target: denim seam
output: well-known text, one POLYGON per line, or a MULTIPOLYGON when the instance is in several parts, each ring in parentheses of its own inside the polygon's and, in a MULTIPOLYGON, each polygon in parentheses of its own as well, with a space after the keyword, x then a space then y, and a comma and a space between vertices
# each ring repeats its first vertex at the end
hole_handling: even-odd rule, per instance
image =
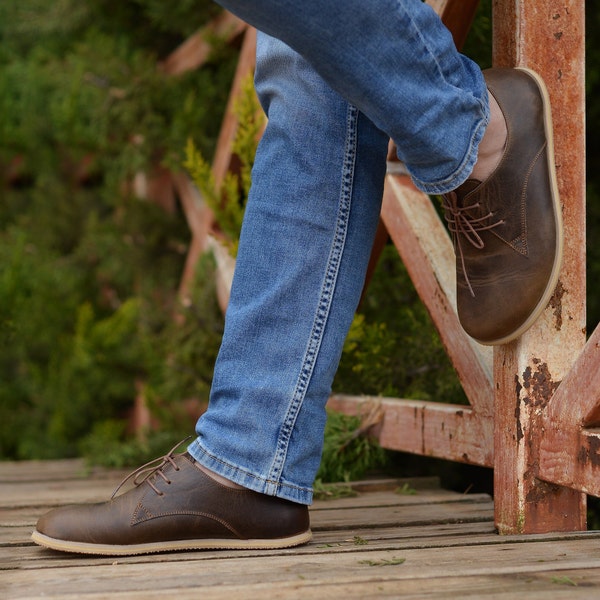
MULTIPOLYGON (((311 331, 300 372, 286 415, 279 433, 276 451, 268 480, 279 482, 282 474, 292 433, 312 376, 332 303, 346 238, 350 214, 357 146, 358 109, 352 105, 348 105, 346 121, 346 134, 339 203, 332 244, 326 266, 324 278, 311 331)), ((276 494, 278 485, 267 492, 276 494)))
POLYGON ((423 36, 419 27, 415 24, 414 19, 411 15, 411 9, 405 6, 405 2, 402 0, 397 0, 397 2, 402 8, 402 9, 409 19, 412 27, 412 32, 414 32, 419 39, 425 49, 426 49, 430 59, 433 61, 439 74, 444 81, 446 81, 446 76, 434 52, 431 51, 429 45, 426 40, 423 36))

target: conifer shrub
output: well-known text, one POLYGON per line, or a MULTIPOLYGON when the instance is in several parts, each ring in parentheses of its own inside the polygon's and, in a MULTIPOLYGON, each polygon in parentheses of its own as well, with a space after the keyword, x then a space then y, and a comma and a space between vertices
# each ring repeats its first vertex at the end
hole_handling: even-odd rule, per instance
POLYGON ((253 76, 248 76, 242 83, 239 96, 235 103, 234 110, 238 123, 236 135, 232 145, 232 151, 239 159, 239 174, 229 171, 218 185, 213 175, 211 165, 204 157, 192 139, 188 140, 184 165, 190 173, 198 189, 202 192, 203 198, 211 209, 222 234, 221 240, 235 258, 246 204, 251 184, 251 175, 258 139, 265 122, 265 116, 261 111, 254 91, 253 76))
POLYGON ((201 151, 209 155, 214 147, 237 56, 237 49, 213 39, 214 53, 202 69, 176 77, 166 77, 157 64, 220 9, 208 0, 181 3, 169 8, 153 0, 92 0, 83 4, 74 0, 7 0, 0 5, 0 182, 0 374, 0 458, 47 458, 80 454, 83 439, 91 448, 93 431, 110 431, 112 422, 125 424, 139 390, 146 391, 158 408, 168 390, 182 398, 205 396, 208 367, 214 360, 222 318, 211 295, 212 273, 205 264, 198 274, 203 292, 188 326, 205 327, 191 342, 187 326, 176 328, 177 292, 191 234, 180 211, 171 214, 132 195, 130 183, 137 173, 150 171, 156 166, 181 169, 186 139, 193 135, 201 151), (199 360, 193 378, 189 374, 194 360, 199 360))

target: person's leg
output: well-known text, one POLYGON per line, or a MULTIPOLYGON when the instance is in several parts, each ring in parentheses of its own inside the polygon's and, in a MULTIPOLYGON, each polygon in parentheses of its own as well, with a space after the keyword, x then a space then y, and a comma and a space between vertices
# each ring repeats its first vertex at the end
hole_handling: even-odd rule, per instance
POLYGON ((186 453, 166 456, 139 486, 102 505, 62 508, 41 517, 33 536, 35 542, 55 549, 96 554, 128 554, 190 548, 287 547, 310 540, 307 506, 311 501, 313 480, 319 465, 325 420, 325 407, 348 328, 358 303, 379 215, 389 138, 329 87, 299 55, 277 40, 259 35, 256 85, 269 120, 256 156, 252 188, 246 212, 222 347, 216 366, 210 407, 197 426, 199 436, 186 453), (245 486, 241 490, 214 481, 215 474, 245 486))
POLYGON ((417 186, 425 192, 446 195, 445 205, 457 256, 457 313, 466 332, 481 343, 494 345, 512 342, 533 324, 548 304, 558 281, 562 260, 562 221, 553 154, 550 106, 543 82, 536 74, 526 70, 491 70, 485 77, 474 63, 457 52, 450 35, 432 9, 420 0, 347 0, 342 4, 332 0, 255 0, 218 0, 223 6, 296 49, 331 86, 366 115, 395 141, 399 154, 417 186), (486 130, 491 106, 492 123, 486 130), (487 85, 495 88, 488 94, 487 85))
MULTIPOLYGON (((231 490, 210 481, 190 455, 168 456, 140 487, 96 508, 67 509, 40 519, 34 541, 60 549, 81 548, 81 536, 95 541, 85 543, 85 551, 101 553, 99 537, 109 538, 109 552, 127 553, 135 542, 135 552, 186 547, 242 547, 247 536, 263 538, 250 543, 278 547, 306 541, 308 516, 302 503, 310 503, 312 478, 319 463, 325 404, 346 332, 359 296, 378 215, 385 161, 387 134, 392 134, 415 180, 428 191, 448 192, 447 207, 455 242, 463 236, 478 250, 491 247, 491 270, 487 256, 460 251, 464 289, 469 271, 469 290, 477 290, 478 312, 494 320, 515 302, 498 303, 497 284, 505 295, 518 299, 522 285, 514 272, 526 271, 511 253, 538 268, 537 255, 552 254, 552 278, 556 272, 557 204, 552 181, 547 106, 538 79, 526 73, 493 73, 488 77, 508 126, 507 150, 501 164, 488 179, 451 192, 472 170, 488 116, 487 92, 480 71, 454 49, 451 38, 419 0, 355 2, 341 8, 338 2, 309 0, 288 14, 279 10, 294 5, 286 0, 273 3, 277 19, 289 18, 292 44, 307 34, 306 61, 275 42, 264 66, 269 77, 258 86, 271 120, 257 156, 256 179, 238 257, 239 266, 223 348, 219 358, 211 407, 198 426, 199 437, 189 449, 210 470, 253 489, 231 490), (312 33, 296 21, 323 9, 324 20, 311 21, 312 33), (533 238, 527 225, 528 218, 536 225, 533 238), (368 33, 378 22, 381 27, 372 35, 368 33), (342 32, 337 21, 348 24, 342 32)), ((249 6, 259 14, 270 2, 259 0, 249 6)), ((551 277, 540 277, 547 294, 551 277)))
POLYGON ((478 66, 457 51, 450 33, 430 6, 419 0, 347 0, 342 3, 331 0, 255 0, 217 0, 220 4, 259 29, 283 41, 299 53, 331 87, 349 102, 356 106, 395 141, 399 156, 411 174, 416 185, 428 193, 440 194, 453 190, 468 178, 477 158, 477 148, 488 120, 488 96, 483 76, 478 66))
POLYGON ((359 299, 380 210, 388 137, 326 85, 304 59, 276 39, 259 35, 256 78, 256 89, 269 120, 255 159, 252 188, 246 211, 223 341, 215 368, 210 406, 197 425, 199 437, 188 450, 200 463, 222 475, 253 490, 310 504, 312 484, 320 461, 326 403, 346 335, 359 299))

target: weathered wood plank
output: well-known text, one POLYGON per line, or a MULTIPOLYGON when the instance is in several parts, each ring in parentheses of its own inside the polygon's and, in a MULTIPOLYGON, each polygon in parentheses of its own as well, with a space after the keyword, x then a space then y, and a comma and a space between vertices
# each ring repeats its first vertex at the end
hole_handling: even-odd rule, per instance
POLYGON ((365 408, 380 405, 383 412, 383 420, 372 428, 372 432, 383 448, 442 458, 484 466, 492 466, 493 460, 491 441, 491 421, 481 417, 469 406, 453 405, 441 402, 431 402, 403 399, 371 397, 360 397, 337 394, 330 397, 327 407, 349 415, 361 415, 365 413, 365 408))
MULTIPOLYGON (((560 570, 544 574, 492 575, 440 578, 411 581, 404 580, 400 582, 393 580, 324 584, 316 586, 309 581, 288 582, 280 584, 275 591, 266 583, 251 586, 247 584, 224 586, 209 589, 209 597, 203 589, 203 596, 214 600, 238 598, 291 599, 303 599, 309 597, 317 597, 323 600, 344 598, 361 600, 389 598, 408 600, 417 600, 443 598, 447 599, 471 597, 480 599, 511 600, 523 596, 530 600, 552 600, 593 599, 599 584, 597 575, 581 570, 560 570)), ((118 592, 84 594, 86 600, 126 599, 130 600, 159 598, 198 599, 198 587, 184 589, 180 587, 170 589, 118 592)))
POLYGON ((465 502, 417 505, 401 505, 393 507, 375 507, 367 510, 350 508, 343 511, 332 511, 328 514, 318 511, 311 515, 311 527, 316 531, 324 529, 331 530, 351 527, 360 528, 368 528, 374 525, 387 527, 413 525, 423 525, 440 523, 484 522, 493 518, 493 504, 489 501, 485 503, 465 502))
POLYGON ((0 462, 0 485, 27 482, 59 481, 72 479, 91 478, 98 480, 107 478, 112 480, 125 470, 110 468, 106 468, 88 465, 84 459, 60 459, 62 460, 34 461, 6 461, 0 462))
MULTIPOLYGON (((299 547, 293 551, 298 553, 315 552, 315 548, 336 551, 336 548, 344 548, 364 540, 371 546, 376 545, 388 547, 390 543, 401 543, 408 547, 446 546, 451 547, 467 543, 472 544, 507 543, 518 540, 518 536, 497 537, 492 520, 466 523, 447 523, 431 524, 426 528, 420 525, 414 526, 409 525, 398 527, 381 527, 376 524, 365 527, 354 527, 351 523, 347 530, 323 530, 313 532, 313 540, 310 545, 299 547)), ((33 528, 32 524, 0 528, 0 570, 6 568, 10 564, 19 564, 23 561, 36 560, 49 560, 49 554, 38 552, 39 548, 31 542, 30 535, 33 528), (19 551, 14 553, 18 545, 19 551)), ((217 551, 214 556, 222 558, 232 554, 225 551, 217 551)), ((52 553, 52 564, 63 555, 52 553)), ((174 560, 179 560, 177 552, 169 555, 174 560)), ((86 557, 82 555, 81 560, 96 560, 86 557)), ((539 541, 551 541, 550 536, 539 541)), ((144 557, 133 557, 140 561, 144 557)), ((583 532, 575 532, 580 536, 583 532)), ((240 555, 237 551, 232 555, 240 555)), ((155 560, 152 556, 147 560, 155 560)))
MULTIPOLYGON (((338 598, 345 594, 352 598, 386 597, 421 598, 445 597, 510 598, 526 592, 528 598, 568 591, 571 598, 586 597, 572 594, 581 590, 594 593, 600 583, 600 531, 530 536, 499 536, 494 532, 492 500, 485 494, 464 495, 435 488, 436 478, 424 479, 420 490, 419 479, 377 480, 355 483, 362 490, 358 496, 318 502, 310 509, 315 536, 311 544, 281 551, 268 550, 187 552, 122 558, 85 556, 54 552, 33 545, 28 538, 32 524, 45 507, 8 507, 1 511, 0 558, 0 593, 2 598, 67 597, 112 599, 144 597, 213 598, 338 598), (399 483, 406 482, 418 491, 413 495, 394 493, 399 483)), ((20 480, 10 485, 24 493, 34 493, 34 485, 55 495, 62 491, 61 505, 71 501, 73 488, 85 483, 105 498, 111 474, 103 469, 82 480, 79 461, 54 462, 50 469, 39 469, 44 465, 0 465, 0 481, 19 476, 20 480), (52 471, 65 477, 61 482, 54 479, 37 483, 32 478, 35 473, 45 477, 52 471)), ((113 474, 113 480, 119 480, 121 472, 113 474)))
POLYGON ((551 574, 558 571, 589 569, 597 578, 600 571, 600 558, 597 539, 580 539, 572 541, 558 541, 551 544, 523 543, 508 545, 469 546, 451 549, 445 548, 371 550, 362 546, 351 552, 297 556, 292 553, 280 553, 275 562, 260 556, 220 559, 216 558, 206 559, 202 553, 187 554, 186 559, 179 562, 164 562, 158 557, 152 565, 102 559, 90 566, 68 566, 40 571, 36 568, 4 571, 3 584, 11 597, 29 597, 43 592, 46 597, 76 593, 83 597, 87 594, 107 592, 195 590, 197 594, 217 589, 231 593, 231 589, 265 590, 263 597, 272 597, 285 586, 293 585, 296 591, 311 589, 321 597, 320 588, 391 582, 417 590, 428 581, 436 579, 510 576, 551 574))
POLYGON ((67 503, 74 504, 94 502, 107 500, 123 477, 116 474, 112 477, 108 477, 104 480, 74 479, 66 481, 58 481, 38 483, 30 482, 9 486, 4 484, 0 498, 0 508, 12 508, 38 506, 56 506, 67 503))

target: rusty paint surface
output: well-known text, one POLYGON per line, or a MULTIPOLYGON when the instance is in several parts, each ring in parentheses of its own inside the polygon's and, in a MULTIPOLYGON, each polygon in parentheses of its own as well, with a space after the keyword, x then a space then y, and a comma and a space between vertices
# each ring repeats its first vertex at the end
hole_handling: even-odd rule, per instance
POLYGON ((496 66, 523 66, 537 71, 544 79, 550 96, 554 125, 554 146, 558 185, 562 204, 565 239, 563 266, 559 283, 547 309, 537 323, 519 341, 496 350, 495 361, 496 392, 495 443, 496 522, 502 533, 580 529, 585 527, 585 496, 570 489, 556 485, 557 481, 540 482, 541 469, 546 480, 548 460, 540 448, 542 444, 554 440, 552 460, 557 469, 567 461, 577 462, 573 446, 577 438, 567 431, 567 403, 576 403, 574 389, 561 400, 561 410, 556 411, 555 400, 560 390, 560 381, 566 378, 585 342, 585 253, 584 38, 584 1, 580 0, 493 0, 493 61, 496 66), (565 456, 560 441, 566 442, 570 435, 571 454, 565 456), (548 411, 557 413, 550 422, 547 417, 548 411))
POLYGON ((584 465, 588 463, 588 462, 595 466, 600 466, 600 439, 596 437, 586 439, 587 444, 581 447, 577 457, 578 461, 584 465))
POLYGON ((545 408, 560 383, 552 381, 553 380, 547 364, 539 359, 532 359, 533 367, 528 365, 523 374, 523 385, 526 395, 523 401, 525 405, 538 408, 545 408))
POLYGON ((562 312, 562 299, 566 292, 562 281, 559 281, 553 295, 550 300, 549 305, 552 308, 555 321, 555 329, 559 332, 562 328, 563 321, 562 312))

